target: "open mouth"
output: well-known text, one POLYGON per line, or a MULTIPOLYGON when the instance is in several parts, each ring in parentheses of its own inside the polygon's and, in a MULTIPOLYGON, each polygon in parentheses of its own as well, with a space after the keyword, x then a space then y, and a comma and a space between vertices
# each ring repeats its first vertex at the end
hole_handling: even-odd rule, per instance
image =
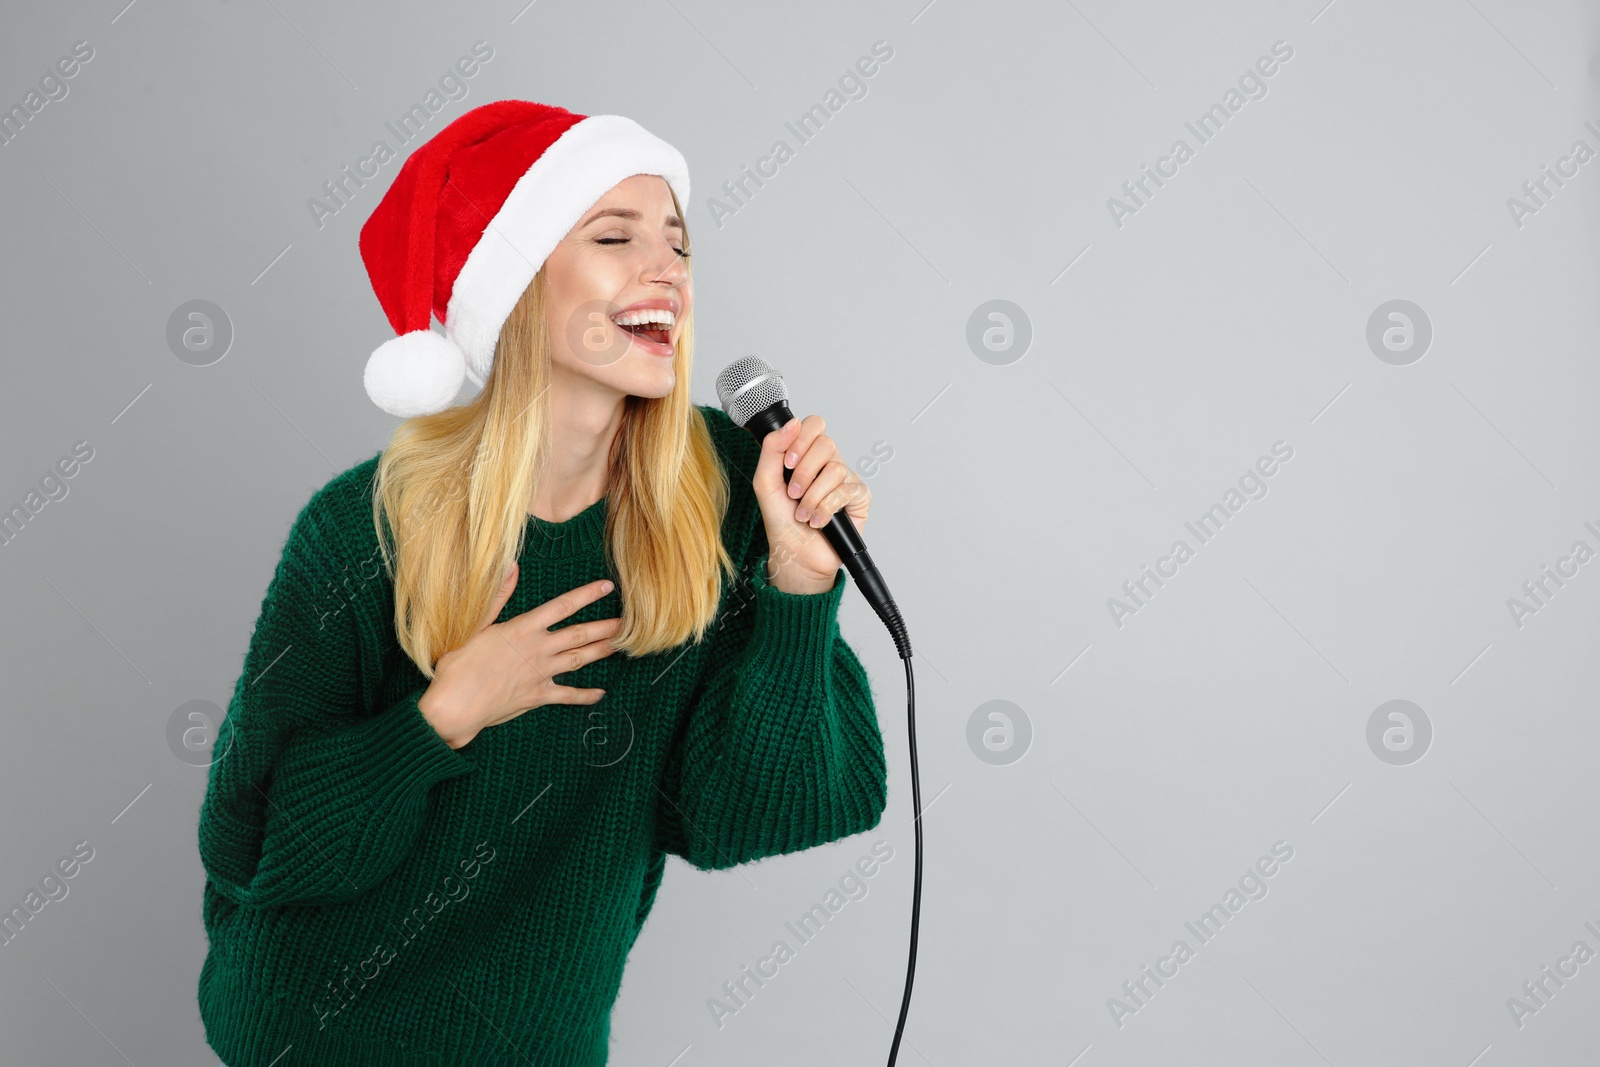
POLYGON ((659 344, 667 344, 669 339, 669 333, 666 328, 655 324, 643 324, 641 325, 623 325, 622 329, 636 337, 641 337, 659 344))
POLYGON ((619 313, 611 318, 613 323, 632 337, 643 350, 658 355, 668 355, 672 353, 671 342, 671 330, 676 321, 675 315, 667 309, 643 309, 619 313))

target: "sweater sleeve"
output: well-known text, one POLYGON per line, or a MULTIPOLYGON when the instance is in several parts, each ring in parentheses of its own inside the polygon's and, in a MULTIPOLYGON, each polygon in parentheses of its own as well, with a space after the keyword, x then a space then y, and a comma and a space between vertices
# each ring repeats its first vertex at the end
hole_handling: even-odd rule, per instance
POLYGON ((418 840, 426 819, 430 789, 439 782, 472 771, 473 762, 449 746, 417 709, 424 686, 379 709, 366 708, 361 693, 362 658, 357 619, 363 607, 382 600, 376 578, 353 577, 322 491, 297 517, 263 603, 225 719, 218 732, 198 824, 199 850, 209 881, 224 897, 246 906, 334 904, 360 896, 393 872, 418 840))
POLYGON ((871 829, 878 824, 887 802, 887 768, 869 680, 861 663, 839 632, 836 612, 849 578, 842 568, 829 592, 791 595, 768 584, 764 531, 756 548, 763 552, 734 585, 717 622, 702 678, 665 767, 656 844, 702 870, 720 869, 758 858, 801 850, 871 829))

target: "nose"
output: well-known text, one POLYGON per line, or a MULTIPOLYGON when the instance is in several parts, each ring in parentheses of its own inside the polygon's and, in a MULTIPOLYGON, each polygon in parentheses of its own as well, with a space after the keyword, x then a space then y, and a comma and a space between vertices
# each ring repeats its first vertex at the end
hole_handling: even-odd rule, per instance
POLYGON ((685 261, 675 248, 673 241, 663 238, 654 248, 653 253, 644 271, 643 280, 648 283, 658 282, 676 286, 682 285, 687 279, 688 271, 685 261))

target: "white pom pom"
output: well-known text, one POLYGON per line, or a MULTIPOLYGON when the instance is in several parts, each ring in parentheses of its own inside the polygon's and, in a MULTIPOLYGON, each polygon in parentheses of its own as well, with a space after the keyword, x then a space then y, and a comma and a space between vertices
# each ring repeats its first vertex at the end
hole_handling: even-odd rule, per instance
POLYGON ((364 386, 374 403, 389 414, 404 418, 438 412, 449 406, 461 389, 466 376, 466 360, 460 349, 446 337, 431 330, 419 330, 406 333, 385 342, 373 351, 365 367, 364 386))

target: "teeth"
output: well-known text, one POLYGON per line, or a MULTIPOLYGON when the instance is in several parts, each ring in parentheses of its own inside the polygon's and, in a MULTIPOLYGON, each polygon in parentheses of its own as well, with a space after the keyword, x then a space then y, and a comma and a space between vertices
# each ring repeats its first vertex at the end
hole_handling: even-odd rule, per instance
POLYGON ((642 310, 626 312, 613 316, 613 321, 620 326, 642 325, 648 323, 658 324, 668 328, 675 326, 675 317, 671 311, 664 309, 644 309, 642 310))

